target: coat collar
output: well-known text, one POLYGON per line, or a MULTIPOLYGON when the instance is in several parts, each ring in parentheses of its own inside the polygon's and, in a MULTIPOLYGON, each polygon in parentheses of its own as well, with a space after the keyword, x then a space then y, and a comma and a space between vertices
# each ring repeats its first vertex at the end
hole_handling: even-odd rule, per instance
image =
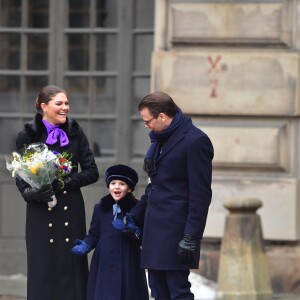
MULTIPOLYGON (((131 194, 127 194, 126 196, 121 199, 117 202, 120 207, 122 212, 125 213, 130 211, 136 204, 138 200, 131 194)), ((100 201, 100 205, 101 209, 105 211, 109 211, 112 210, 112 206, 116 203, 115 201, 109 193, 107 196, 103 197, 100 201)))
MULTIPOLYGON (((42 135, 46 133, 46 129, 42 121, 42 115, 38 113, 37 113, 32 121, 29 122, 24 125, 25 132, 34 140, 39 141, 42 135)), ((80 128, 78 123, 74 120, 67 118, 67 119, 66 123, 62 124, 60 128, 65 131, 68 137, 75 137, 78 133, 80 128)))
POLYGON ((160 156, 159 154, 158 163, 173 147, 174 149, 175 145, 182 141, 186 136, 186 134, 192 125, 192 123, 189 118, 188 121, 186 121, 178 127, 175 131, 170 137, 167 141, 162 150, 160 156))

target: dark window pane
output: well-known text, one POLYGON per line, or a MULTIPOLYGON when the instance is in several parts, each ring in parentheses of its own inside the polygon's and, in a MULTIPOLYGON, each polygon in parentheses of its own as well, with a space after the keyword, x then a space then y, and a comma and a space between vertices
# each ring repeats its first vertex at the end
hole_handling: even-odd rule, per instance
POLYGON ((116 61, 117 41, 117 36, 115 35, 110 35, 102 34, 96 36, 96 70, 116 70, 116 61))
POLYGON ((133 147, 132 145, 133 153, 133 157, 136 158, 143 158, 145 155, 150 144, 150 140, 148 135, 149 131, 147 127, 146 129, 144 124, 141 119, 140 121, 134 121, 133 124, 132 128, 133 132, 133 147))
POLYGON ((114 78, 96 78, 95 81, 96 96, 96 100, 93 104, 92 111, 96 113, 103 114, 109 113, 110 114, 115 114, 116 110, 116 79, 114 78))
POLYGON ((68 36, 68 65, 67 69, 72 70, 88 70, 89 68, 89 36, 86 34, 72 34, 68 36))
POLYGON ((132 106, 132 111, 133 115, 139 114, 138 109, 138 105, 142 98, 149 94, 150 94, 150 78, 135 78, 134 83, 134 88, 133 86, 134 92, 134 101, 132 102, 133 108, 132 106))
POLYGON ((48 68, 48 35, 46 34, 32 34, 28 35, 28 69, 31 70, 44 70, 48 68))
POLYGON ((21 27, 21 0, 0 0, 0 26, 3 27, 21 27))
POLYGON ((30 76, 26 78, 26 97, 26 104, 25 111, 34 113, 36 112, 35 105, 35 100, 38 95, 38 94, 42 88, 48 84, 48 77, 44 76, 30 76))
POLYGON ((89 13, 89 9, 90 1, 74 0, 69 0, 69 21, 68 26, 72 28, 87 27, 89 27, 89 22, 90 18, 89 13))
POLYGON ((134 2, 136 3, 135 7, 135 27, 138 28, 153 28, 154 22, 154 2, 156 1, 143 0, 139 0, 134 2))
POLYGON ((49 0, 29 0, 28 5, 29 6, 28 13, 28 27, 35 28, 48 28, 49 26, 49 0))
POLYGON ((88 86, 89 86, 88 82, 88 78, 86 78, 73 77, 65 80, 65 85, 64 87, 68 94, 68 97, 70 105, 70 112, 75 113, 88 113, 89 111, 89 103, 88 86))
POLYGON ((20 34, 10 33, 11 34, 5 33, 4 34, 0 34, 0 69, 20 69, 20 34))
POLYGON ((134 66, 134 70, 137 71, 146 72, 150 72, 151 54, 153 50, 153 36, 152 34, 150 35, 137 35, 135 38, 135 51, 134 66))
POLYGON ((3 112, 20 112, 21 107, 20 104, 20 78, 17 76, 0 76, 0 111, 3 112))
POLYGON ((92 137, 91 144, 92 144, 94 149, 93 149, 96 156, 114 156, 115 154, 115 134, 114 136, 115 130, 115 121, 94 121, 96 122, 92 122, 92 126, 91 127, 93 131, 92 133, 92 137))
POLYGON ((16 149, 16 141, 18 132, 22 130, 24 126, 25 125, 20 122, 20 120, 11 119, 7 119, 1 118, 0 121, 0 128, 5 128, 5 130, 0 130, 0 140, 2 141, 0 144, 0 154, 9 154, 16 149))
POLYGON ((110 1, 104 0, 97 0, 96 17, 96 27, 105 27, 116 28, 118 25, 118 0, 108 0, 110 1))

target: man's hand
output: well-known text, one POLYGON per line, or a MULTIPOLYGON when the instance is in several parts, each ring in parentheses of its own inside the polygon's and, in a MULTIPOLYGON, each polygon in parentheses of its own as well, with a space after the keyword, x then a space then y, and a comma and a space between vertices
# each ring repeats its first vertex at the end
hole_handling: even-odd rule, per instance
POLYGON ((134 237, 138 239, 139 238, 141 234, 141 230, 135 223, 132 217, 129 213, 126 213, 126 218, 127 224, 126 222, 126 227, 125 234, 126 232, 128 236, 134 235, 134 237))
POLYGON ((187 234, 184 234, 182 239, 179 243, 178 246, 177 253, 179 256, 179 258, 180 262, 185 263, 192 263, 196 255, 197 248, 197 244, 199 239, 194 237, 187 234))
POLYGON ((122 231, 125 235, 132 239, 139 239, 139 238, 141 234, 141 229, 137 226, 129 213, 126 213, 126 215, 124 218, 124 222, 122 219, 118 219, 118 218, 112 222, 113 227, 118 230, 122 231))

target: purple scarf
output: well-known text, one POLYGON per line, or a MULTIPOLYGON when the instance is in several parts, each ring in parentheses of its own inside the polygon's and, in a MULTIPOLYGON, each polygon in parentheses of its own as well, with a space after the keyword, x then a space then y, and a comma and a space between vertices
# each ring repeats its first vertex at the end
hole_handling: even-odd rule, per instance
POLYGON ((60 145, 61 147, 65 146, 69 144, 69 140, 64 130, 60 129, 59 126, 61 125, 53 125, 49 123, 45 120, 42 120, 47 130, 48 136, 46 142, 46 144, 48 144, 52 145, 59 141, 60 141, 60 145))

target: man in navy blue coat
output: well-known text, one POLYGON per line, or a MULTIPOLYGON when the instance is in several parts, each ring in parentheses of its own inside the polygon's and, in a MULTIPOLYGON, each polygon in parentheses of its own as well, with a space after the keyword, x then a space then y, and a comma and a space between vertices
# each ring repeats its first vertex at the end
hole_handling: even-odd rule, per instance
POLYGON ((183 114, 170 96, 162 92, 155 92, 144 97, 139 105, 139 110, 146 127, 150 129, 150 135, 151 144, 144 161, 144 169, 150 177, 151 182, 148 186, 138 205, 130 212, 138 226, 143 227, 141 267, 148 270, 148 277, 152 295, 156 299, 195 299, 190 290, 191 285, 188 278, 191 269, 198 269, 200 253, 200 242, 203 235, 212 194, 211 190, 213 149, 212 143, 205 133, 193 125, 191 119, 183 114))

